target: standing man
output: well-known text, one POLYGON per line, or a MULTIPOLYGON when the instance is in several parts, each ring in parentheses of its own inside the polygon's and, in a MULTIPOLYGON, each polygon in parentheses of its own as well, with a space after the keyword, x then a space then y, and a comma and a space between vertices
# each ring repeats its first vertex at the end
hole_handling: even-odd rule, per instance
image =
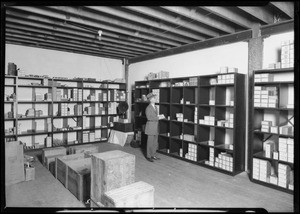
POLYGON ((152 160, 158 160, 161 158, 156 157, 156 152, 158 148, 158 126, 159 120, 164 118, 164 115, 158 115, 158 111, 155 105, 156 98, 155 100, 156 95, 152 93, 148 93, 147 97, 150 102, 145 111, 147 119, 146 127, 145 128, 145 132, 148 136, 147 143, 147 160, 151 162, 155 162, 152 160))

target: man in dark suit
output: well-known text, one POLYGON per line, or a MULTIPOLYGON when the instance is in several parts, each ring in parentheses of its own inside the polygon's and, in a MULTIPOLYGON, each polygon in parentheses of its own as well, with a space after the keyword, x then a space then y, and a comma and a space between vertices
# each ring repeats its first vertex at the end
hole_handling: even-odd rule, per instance
POLYGON ((158 127, 159 119, 163 119, 165 117, 162 115, 158 115, 158 111, 155 105, 155 101, 156 101, 155 97, 156 95, 152 93, 148 93, 147 97, 150 102, 145 111, 147 119, 146 127, 145 128, 145 132, 148 136, 147 143, 147 157, 146 157, 148 161, 153 162, 153 160, 157 160, 161 159, 156 156, 156 152, 158 148, 158 127))

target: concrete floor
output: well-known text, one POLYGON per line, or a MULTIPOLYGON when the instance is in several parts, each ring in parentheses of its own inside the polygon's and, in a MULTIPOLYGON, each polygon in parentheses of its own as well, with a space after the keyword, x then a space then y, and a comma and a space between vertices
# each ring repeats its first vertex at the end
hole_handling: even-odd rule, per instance
MULTIPOLYGON (((144 157, 140 149, 135 149, 128 146, 122 147, 118 145, 106 143, 99 144, 102 152, 117 149, 136 155, 136 181, 144 181, 154 186, 155 190, 155 207, 169 207, 214 208, 225 208, 229 207, 248 208, 263 208, 270 212, 289 212, 293 211, 293 195, 252 183, 245 172, 233 177, 202 167, 160 154, 157 155, 162 159, 152 163, 147 161, 144 157)), ((38 162, 36 165, 36 178, 34 181, 24 182, 6 187, 6 194, 7 206, 14 207, 85 207, 84 203, 78 201, 59 181, 55 179, 51 173, 38 162)))

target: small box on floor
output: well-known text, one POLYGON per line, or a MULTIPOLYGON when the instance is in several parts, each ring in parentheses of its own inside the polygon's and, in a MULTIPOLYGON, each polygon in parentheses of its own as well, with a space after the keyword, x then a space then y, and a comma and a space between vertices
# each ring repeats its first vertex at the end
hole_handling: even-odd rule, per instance
POLYGON ((26 164, 24 165, 25 175, 25 181, 35 180, 35 167, 32 166, 28 164, 26 164))

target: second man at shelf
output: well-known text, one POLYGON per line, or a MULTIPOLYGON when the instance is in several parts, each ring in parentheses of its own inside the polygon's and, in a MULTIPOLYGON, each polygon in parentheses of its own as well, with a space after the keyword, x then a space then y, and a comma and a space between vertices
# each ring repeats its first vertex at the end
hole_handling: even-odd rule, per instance
POLYGON ((156 152, 158 148, 158 122, 159 120, 164 118, 164 115, 159 115, 157 109, 155 105, 156 99, 156 95, 152 93, 147 94, 147 98, 150 102, 145 111, 147 119, 146 127, 145 128, 145 132, 148 136, 147 143, 147 151, 146 153, 147 157, 146 157, 148 161, 153 162, 153 160, 159 160, 158 156, 157 158, 156 156, 156 152))

